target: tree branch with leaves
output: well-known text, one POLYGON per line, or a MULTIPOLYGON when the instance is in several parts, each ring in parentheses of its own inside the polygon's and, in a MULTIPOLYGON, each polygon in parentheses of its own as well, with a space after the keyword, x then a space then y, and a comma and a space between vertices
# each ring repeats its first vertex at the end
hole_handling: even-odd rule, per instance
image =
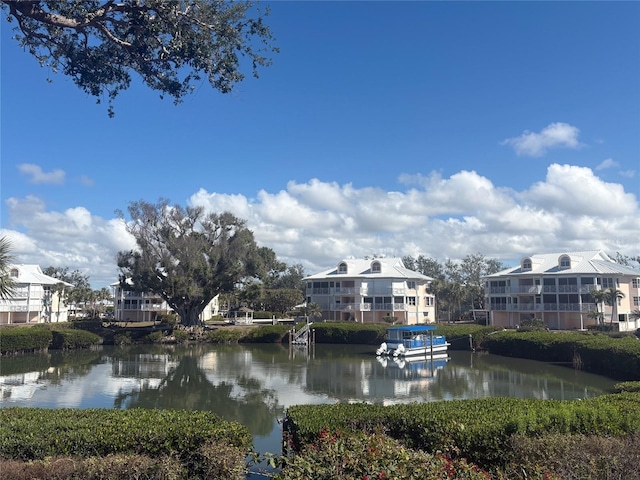
POLYGON ((264 22, 268 9, 261 13, 251 1, 194 0, 94 0, 48 1, 0 0, 8 21, 16 21, 15 37, 23 48, 33 55, 41 65, 69 76, 80 89, 96 98, 98 104, 106 95, 109 115, 113 117, 113 101, 121 91, 129 88, 134 71, 148 87, 159 92, 161 97, 170 96, 178 104, 204 77, 216 91, 227 93, 246 77, 242 72, 241 57, 250 61, 253 76, 258 77, 258 69, 272 64, 268 54, 277 52, 270 29, 264 22))

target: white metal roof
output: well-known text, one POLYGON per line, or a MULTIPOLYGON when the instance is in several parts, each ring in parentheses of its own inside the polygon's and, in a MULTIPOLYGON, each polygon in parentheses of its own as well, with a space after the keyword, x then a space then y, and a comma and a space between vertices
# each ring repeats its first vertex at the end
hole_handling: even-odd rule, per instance
POLYGON ((350 259, 352 258, 337 262, 336 266, 315 274, 305 277, 304 280, 315 280, 331 278, 335 277, 336 279, 345 278, 397 278, 419 280, 432 280, 432 278, 406 268, 403 263, 401 258, 350 259), (338 266, 343 263, 347 264, 347 273, 338 273, 338 266), (380 272, 372 272, 371 267, 374 262, 380 263, 380 272))
POLYGON ((13 264, 8 267, 7 271, 10 272, 17 269, 18 275, 17 277, 11 277, 14 282, 18 284, 47 285, 54 285, 59 283, 63 283, 67 286, 73 286, 73 285, 56 278, 44 274, 39 265, 23 264, 13 264))
POLYGON ((520 265, 512 267, 486 277, 497 277, 509 275, 525 275, 546 274, 571 275, 582 274, 621 275, 640 276, 640 270, 624 265, 619 264, 610 258, 606 253, 601 250, 595 250, 591 251, 566 252, 558 253, 538 254, 522 257, 531 261, 531 269, 522 269, 520 265), (570 267, 560 268, 560 257, 570 257, 570 267))

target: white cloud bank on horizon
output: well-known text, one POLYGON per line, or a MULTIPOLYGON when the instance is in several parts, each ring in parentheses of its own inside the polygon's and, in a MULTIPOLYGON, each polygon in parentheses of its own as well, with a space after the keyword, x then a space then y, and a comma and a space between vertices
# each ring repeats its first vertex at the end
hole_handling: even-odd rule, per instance
MULTIPOLYGON (((476 252, 512 264, 525 255, 536 253, 601 249, 611 254, 639 255, 640 246, 638 242, 640 213, 637 198, 618 184, 604 182, 587 167, 553 164, 548 167, 546 178, 519 192, 494 185, 489 179, 471 171, 461 171, 445 179, 436 173, 399 177, 405 191, 386 191, 375 188, 355 188, 351 185, 312 179, 305 183, 289 182, 284 190, 276 192, 259 191, 255 199, 200 190, 186 200, 186 205, 200 205, 211 211, 229 211, 246 220, 260 245, 272 248, 280 259, 290 264, 302 263, 308 274, 323 269, 346 257, 379 254, 388 256, 423 255, 443 261, 449 258, 455 260, 476 252)), ((77 269, 88 275, 95 289, 117 281, 115 256, 118 251, 134 248, 136 243, 127 234, 122 220, 97 217, 81 206, 61 212, 49 211, 40 199, 30 196, 23 199, 11 198, 7 200, 10 222, 17 230, 0 230, 0 236, 7 235, 12 239, 17 263, 35 263, 44 268, 50 265, 77 269)))
POLYGON ((534 157, 538 157, 544 155, 550 148, 563 147, 576 149, 583 145, 578 141, 579 132, 578 128, 562 122, 551 123, 539 133, 531 132, 527 130, 520 136, 503 140, 501 144, 513 147, 517 155, 524 155, 534 157))

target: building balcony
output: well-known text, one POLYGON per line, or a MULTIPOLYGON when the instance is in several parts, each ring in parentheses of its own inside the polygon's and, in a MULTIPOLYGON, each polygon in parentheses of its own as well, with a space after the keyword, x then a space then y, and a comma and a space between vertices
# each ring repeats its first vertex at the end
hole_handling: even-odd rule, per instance
POLYGON ((368 296, 372 297, 379 296, 404 296, 410 294, 415 294, 415 290, 402 287, 394 288, 391 287, 385 288, 351 287, 329 287, 325 288, 309 288, 306 290, 307 296, 316 295, 347 295, 368 296))
POLYGON ((345 295, 343 294, 356 295, 366 295, 366 289, 362 289, 357 287, 336 287, 334 288, 329 290, 336 294, 340 294, 345 295))
POLYGON ((369 304, 337 304, 334 309, 336 310, 343 311, 354 311, 369 310, 369 307, 368 309, 369 304))
MULTIPOLYGON (((11 299, 25 299, 29 297, 29 288, 23 287, 18 287, 13 290, 11 299)), ((33 291, 32 294, 33 296, 33 291)))
POLYGON ((116 298, 135 299, 142 299, 161 298, 157 294, 146 292, 138 292, 121 290, 116 294, 116 298))
POLYGON ((493 311, 527 312, 580 312, 587 313, 596 310, 596 304, 592 303, 546 303, 542 304, 524 303, 518 304, 508 304, 492 305, 488 308, 493 311))
POLYGON ((331 289, 327 288, 310 288, 312 289, 307 289, 307 295, 311 294, 312 295, 329 295, 331 289))
POLYGON ((41 309, 41 307, 37 307, 33 306, 29 307, 25 305, 0 305, 0 311, 3 312, 25 312, 29 311, 34 312, 39 312, 41 309))
POLYGON ((538 285, 520 285, 522 286, 517 286, 513 287, 512 285, 511 289, 512 293, 519 294, 540 294, 542 291, 542 286, 538 285))
MULTIPOLYGON (((415 306, 410 306, 406 304, 402 303, 353 303, 349 304, 336 304, 332 309, 342 311, 342 310, 357 311, 403 311, 406 309, 412 308, 415 309, 415 306)), ((326 308, 330 310, 332 308, 326 308)))
POLYGON ((169 310, 168 306, 161 304, 146 304, 144 305, 137 305, 133 306, 129 305, 119 306, 115 308, 119 311, 158 311, 169 310))
POLYGON ((510 286, 492 287, 485 288, 485 292, 489 295, 525 294, 558 293, 580 293, 587 294, 594 290, 600 290, 602 289, 600 285, 586 284, 588 285, 544 285, 509 287, 510 286))

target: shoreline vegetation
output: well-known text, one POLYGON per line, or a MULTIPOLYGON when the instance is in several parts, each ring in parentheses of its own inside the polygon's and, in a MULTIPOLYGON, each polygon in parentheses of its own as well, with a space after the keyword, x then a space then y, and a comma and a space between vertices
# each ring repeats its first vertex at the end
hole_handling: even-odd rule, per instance
MULTIPOLYGON (((636 336, 593 332, 550 332, 533 328, 509 331, 475 324, 438 324, 437 333, 447 336, 453 350, 468 350, 552 362, 619 380, 615 393, 592 399, 561 401, 497 398, 386 406, 362 404, 301 405, 288 408, 283 424, 283 454, 252 452, 251 438, 245 427, 201 412, 174 411, 84 410, 17 408, 0 408, 0 469, 3 479, 108 479, 131 478, 160 479, 245 479, 248 456, 276 467, 275 472, 264 475, 284 480, 321 479, 497 479, 640 479, 640 360, 640 341, 636 336)), ((220 323, 187 329, 166 323, 134 327, 103 324, 100 320, 0 328, 0 352, 4 355, 43 351, 91 349, 100 344, 126 345, 142 343, 287 343, 292 325, 231 326, 220 323)), ((314 322, 316 343, 377 345, 383 341, 388 324, 314 322)))

